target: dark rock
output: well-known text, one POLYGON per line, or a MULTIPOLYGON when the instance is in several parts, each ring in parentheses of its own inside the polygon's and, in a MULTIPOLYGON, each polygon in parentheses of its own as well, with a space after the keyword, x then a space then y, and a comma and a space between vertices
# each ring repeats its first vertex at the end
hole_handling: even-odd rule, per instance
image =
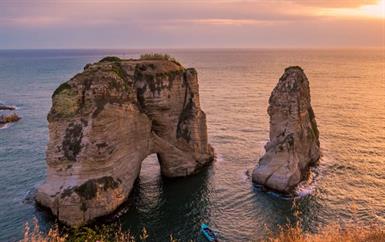
POLYGON ((15 110, 16 108, 14 106, 4 105, 5 104, 0 104, 0 110, 15 110))

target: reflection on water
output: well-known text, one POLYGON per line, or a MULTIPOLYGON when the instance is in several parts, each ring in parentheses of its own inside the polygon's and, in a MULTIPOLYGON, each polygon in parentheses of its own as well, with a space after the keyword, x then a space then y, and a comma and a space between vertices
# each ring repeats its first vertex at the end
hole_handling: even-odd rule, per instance
MULTIPOLYGON (((295 199, 306 228, 314 232, 321 226, 329 223, 350 221, 355 218, 365 222, 385 222, 385 52, 380 50, 170 50, 168 52, 187 66, 197 68, 199 77, 201 105, 207 116, 209 140, 216 150, 216 162, 197 175, 182 179, 166 179, 161 177, 156 156, 150 156, 144 161, 141 173, 130 200, 122 208, 119 220, 125 228, 137 233, 145 226, 155 241, 164 241, 170 233, 183 241, 198 238, 200 223, 207 223, 217 231, 220 238, 226 241, 247 241, 263 237, 266 227, 273 230, 279 225, 294 220, 293 199, 287 199, 276 194, 264 192, 252 184, 248 174, 264 151, 263 147, 268 137, 268 118, 266 109, 271 91, 285 68, 290 65, 299 65, 303 67, 310 81, 312 101, 320 131, 320 140, 323 155, 314 173, 314 181, 298 189, 299 196, 295 199)), ((35 216, 39 218, 42 227, 48 227, 53 220, 47 214, 22 201, 28 192, 44 180, 45 174, 44 152, 47 141, 47 126, 46 115, 50 107, 50 97, 55 87, 81 70, 86 63, 93 62, 105 55, 117 55, 128 58, 140 56, 141 50, 97 50, 37 51, 0 51, 0 101, 18 106, 23 119, 9 128, 0 130, 0 232, 0 241, 20 239, 24 222, 35 216)))
POLYGON ((208 221, 211 213, 210 208, 206 205, 210 203, 210 177, 213 172, 211 167, 198 174, 184 179, 169 179, 161 177, 156 155, 152 155, 144 161, 140 177, 132 194, 133 200, 127 213, 120 217, 124 227, 138 233, 145 226, 150 234, 157 235, 152 239, 155 241, 166 240, 171 233, 177 238, 195 239, 199 232, 199 227, 202 222, 208 221))

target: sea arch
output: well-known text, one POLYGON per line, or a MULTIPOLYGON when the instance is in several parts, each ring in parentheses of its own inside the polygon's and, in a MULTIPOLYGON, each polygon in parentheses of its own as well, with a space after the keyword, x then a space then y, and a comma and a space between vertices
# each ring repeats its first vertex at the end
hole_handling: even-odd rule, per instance
POLYGON ((49 139, 46 155, 48 168, 46 181, 38 188, 36 199, 38 203, 49 208, 60 221, 75 227, 83 225, 98 217, 106 215, 112 212, 127 199, 140 172, 141 164, 145 158, 151 154, 157 154, 162 175, 169 177, 183 177, 194 173, 214 159, 213 150, 207 140, 206 115, 200 108, 197 72, 191 68, 187 69, 174 60, 167 59, 124 60, 114 57, 108 57, 97 63, 85 65, 84 71, 58 87, 52 95, 52 107, 48 115, 49 139))

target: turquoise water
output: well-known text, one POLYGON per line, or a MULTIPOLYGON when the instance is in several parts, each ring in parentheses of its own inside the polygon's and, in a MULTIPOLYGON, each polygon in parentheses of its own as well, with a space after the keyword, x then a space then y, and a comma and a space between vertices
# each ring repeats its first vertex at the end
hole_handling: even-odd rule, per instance
MULTIPOLYGON (((366 223, 376 222, 385 223, 385 50, 235 50, 160 50, 174 56, 187 67, 196 67, 199 77, 201 105, 207 116, 209 139, 216 151, 217 161, 198 175, 176 180, 168 180, 160 176, 156 157, 150 156, 144 161, 142 171, 131 197, 121 210, 117 219, 125 228, 137 233, 144 226, 156 241, 165 241, 170 233, 183 241, 198 238, 200 223, 205 222, 219 232, 219 237, 224 241, 247 241, 262 238, 265 232, 264 226, 274 230, 278 226, 294 220, 293 201, 261 191, 253 185, 247 172, 251 170, 264 151, 263 147, 268 137, 268 117, 266 112, 269 95, 287 65, 299 65, 303 67, 310 81, 313 107, 316 113, 323 156, 318 167, 313 172, 314 178, 312 182, 301 189, 298 201, 306 229, 314 231, 326 224, 348 222, 357 219, 366 223)), ((22 238, 24 223, 36 217, 43 229, 48 227, 55 221, 45 212, 35 207, 28 194, 46 178, 45 151, 48 134, 46 116, 51 105, 51 94, 58 85, 82 70, 85 64, 96 61, 107 55, 116 55, 128 58, 137 57, 146 50, 0 50, 0 102, 17 106, 22 120, 0 131, 0 241, 13 241, 22 238)))

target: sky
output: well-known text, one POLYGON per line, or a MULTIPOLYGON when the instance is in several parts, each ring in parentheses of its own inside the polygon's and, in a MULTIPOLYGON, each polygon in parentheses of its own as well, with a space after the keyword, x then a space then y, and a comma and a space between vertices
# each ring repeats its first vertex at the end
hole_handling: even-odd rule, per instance
POLYGON ((385 47, 385 0, 216 0, 0 0, 0 49, 59 48, 224 48, 296 48, 385 47))

